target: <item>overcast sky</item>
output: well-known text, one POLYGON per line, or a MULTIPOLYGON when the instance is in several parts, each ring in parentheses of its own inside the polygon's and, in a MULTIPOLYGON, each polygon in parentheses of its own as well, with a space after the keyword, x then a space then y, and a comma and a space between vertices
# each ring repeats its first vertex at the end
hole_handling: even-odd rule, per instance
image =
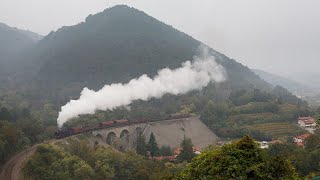
POLYGON ((127 4, 145 12, 150 15, 204 42, 219 51, 251 68, 256 68, 282 75, 286 75, 290 73, 308 71, 319 72, 320 66, 320 0, 310 0, 306 1, 300 0, 160 0, 57 0, 0 0, 0 22, 23 29, 27 29, 38 33, 44 35, 48 34, 51 30, 56 30, 62 26, 76 24, 82 21, 90 14, 94 14, 103 10, 108 7, 118 4, 127 4))

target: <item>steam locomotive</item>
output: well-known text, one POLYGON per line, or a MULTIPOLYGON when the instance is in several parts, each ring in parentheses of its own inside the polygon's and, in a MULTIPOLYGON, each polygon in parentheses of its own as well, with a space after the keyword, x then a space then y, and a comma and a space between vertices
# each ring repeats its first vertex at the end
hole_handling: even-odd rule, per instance
POLYGON ((116 120, 101 122, 99 124, 91 126, 74 127, 63 129, 58 130, 60 131, 55 132, 55 138, 58 139, 59 139, 73 135, 79 134, 95 130, 111 127, 115 127, 119 126, 128 125, 129 123, 130 122, 126 119, 119 119, 121 120, 116 120))
POLYGON ((56 131, 54 135, 56 139, 59 139, 74 135, 75 135, 91 131, 101 129, 112 127, 116 127, 121 126, 132 124, 138 124, 142 123, 158 121, 174 119, 178 119, 191 117, 190 115, 180 114, 172 114, 163 118, 155 119, 157 120, 151 119, 146 119, 132 120, 124 119, 114 120, 102 122, 96 125, 88 126, 74 127, 61 129, 57 131, 56 131))

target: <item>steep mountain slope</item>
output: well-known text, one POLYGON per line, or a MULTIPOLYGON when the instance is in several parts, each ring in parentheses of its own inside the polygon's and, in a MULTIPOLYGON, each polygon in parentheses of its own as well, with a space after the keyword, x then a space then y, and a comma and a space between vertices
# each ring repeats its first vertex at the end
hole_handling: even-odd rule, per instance
POLYGON ((8 87, 15 71, 11 68, 17 64, 16 60, 19 55, 23 52, 27 51, 36 44, 38 40, 42 38, 41 36, 35 33, 28 31, 26 31, 11 27, 7 26, 6 24, 0 23, 0 94, 1 96, 1 92, 5 91, 4 89, 8 87))
MULTIPOLYGON (((66 99, 70 96, 78 96, 81 89, 86 86, 95 89, 102 87, 104 84, 118 82, 126 82, 130 79, 143 74, 154 75, 158 69, 166 67, 174 68, 180 66, 182 62, 189 60, 198 53, 198 48, 201 43, 193 38, 159 21, 136 9, 125 6, 116 6, 100 13, 87 17, 85 22, 69 27, 63 27, 56 32, 52 32, 38 43, 35 49, 23 58, 28 57, 28 65, 33 64, 36 68, 30 71, 35 73, 34 81, 46 95, 50 96, 55 99, 61 98, 66 99)), ((236 88, 257 88, 266 89, 270 88, 269 84, 263 81, 248 68, 233 60, 213 50, 211 50, 221 64, 226 68, 228 75, 228 81, 225 86, 236 88)))
POLYGON ((19 53, 27 48, 29 48, 34 45, 35 45, 36 42, 42 38, 41 36, 35 33, 28 31, 21 30, 19 29, 10 27, 5 24, 1 23, 0 24, 0 62, 4 62, 8 60, 10 58, 18 53, 19 53))

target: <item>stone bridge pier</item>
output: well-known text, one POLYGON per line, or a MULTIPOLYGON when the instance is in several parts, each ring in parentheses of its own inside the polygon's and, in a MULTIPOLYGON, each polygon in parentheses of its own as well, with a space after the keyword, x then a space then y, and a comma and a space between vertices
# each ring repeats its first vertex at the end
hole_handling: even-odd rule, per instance
POLYGON ((113 127, 105 129, 96 130, 92 132, 93 135, 99 138, 100 138, 108 144, 112 146, 121 151, 127 151, 135 148, 134 145, 136 140, 139 133, 144 133, 144 132, 148 126, 148 124, 147 123, 143 123, 141 124, 136 124, 118 127, 113 127))

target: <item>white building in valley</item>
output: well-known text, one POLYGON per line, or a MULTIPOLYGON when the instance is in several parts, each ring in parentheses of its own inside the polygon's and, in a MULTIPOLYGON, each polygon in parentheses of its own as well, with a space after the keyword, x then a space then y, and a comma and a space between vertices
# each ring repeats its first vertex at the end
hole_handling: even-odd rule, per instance
POLYGON ((308 116, 310 117, 299 117, 298 120, 298 124, 303 128, 312 133, 316 130, 316 126, 317 126, 315 118, 308 116))

